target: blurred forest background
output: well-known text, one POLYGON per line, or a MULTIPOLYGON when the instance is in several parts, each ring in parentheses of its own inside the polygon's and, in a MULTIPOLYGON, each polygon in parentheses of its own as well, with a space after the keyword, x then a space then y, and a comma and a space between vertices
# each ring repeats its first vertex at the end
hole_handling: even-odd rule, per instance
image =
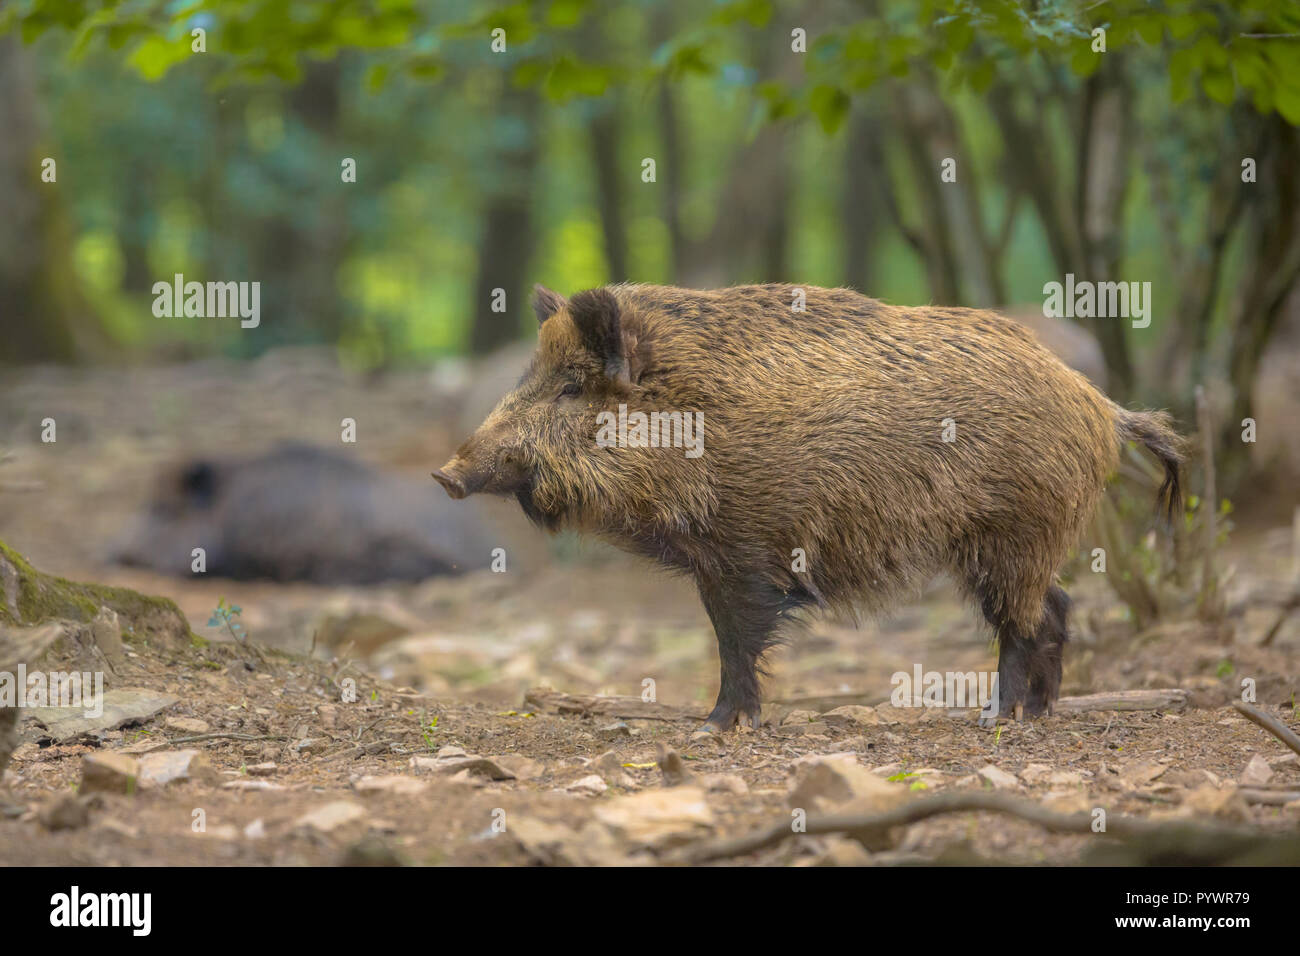
POLYGON ((1300 8, 1294 2, 1007 2, 543 0, 508 4, 479 0, 15 0, 0 15, 0 363, 135 364, 218 355, 247 359, 281 345, 328 345, 345 366, 371 371, 490 351, 528 333, 527 290, 535 280, 566 292, 618 280, 702 286, 768 281, 851 286, 885 300, 1041 311, 1044 284, 1065 279, 1150 281, 1154 295, 1150 328, 1108 318, 1091 322, 1113 398, 1167 406, 1192 422, 1194 384, 1214 388, 1225 456, 1244 459, 1240 420, 1254 414, 1261 364, 1290 339, 1300 266, 1300 8), (178 272, 190 280, 260 280, 263 321, 254 331, 226 319, 156 319, 151 287, 178 272), (57 183, 41 182, 43 158, 57 161, 57 183), (940 181, 944 159, 956 160, 956 183, 940 181), (339 175, 344 158, 356 160, 356 183, 339 175), (507 290, 505 313, 490 308, 495 288, 507 290))

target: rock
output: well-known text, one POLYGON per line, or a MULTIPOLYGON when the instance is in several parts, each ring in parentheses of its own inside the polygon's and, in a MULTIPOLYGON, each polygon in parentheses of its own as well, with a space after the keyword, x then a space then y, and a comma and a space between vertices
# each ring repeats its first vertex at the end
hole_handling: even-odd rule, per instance
POLYGON ((490 758, 466 755, 462 756, 451 755, 443 756, 444 751, 457 751, 464 754, 459 748, 443 748, 436 757, 415 756, 410 759, 409 764, 415 771, 442 773, 463 774, 494 780, 502 780, 515 779, 515 772, 507 767, 490 758))
POLYGON ((1142 763, 1123 768, 1120 772, 1121 783, 1125 786, 1131 788, 1140 788, 1150 784, 1164 774, 1169 766, 1162 764, 1142 763))
POLYGON ((1239 780, 1242 785, 1251 786, 1261 786, 1267 784, 1275 774, 1266 760, 1257 753, 1251 757, 1239 780))
POLYGON ((37 739, 48 739, 60 743, 83 734, 116 729, 125 725, 146 721, 177 702, 179 697, 142 688, 121 688, 104 692, 102 696, 102 715, 88 716, 84 707, 40 707, 26 708, 22 715, 27 718, 33 718, 46 729, 37 739))
POLYGON ((672 748, 666 747, 661 744, 657 760, 665 786, 678 786, 691 780, 692 776, 680 754, 672 748))
POLYGON ((282 785, 268 780, 236 779, 222 784, 222 789, 252 791, 282 791, 286 788, 282 785))
POLYGON ((619 839, 637 846, 659 849, 680 845, 708 835, 713 828, 714 818, 702 788, 694 786, 682 786, 618 797, 596 805, 593 816, 619 839))
POLYGON ((338 705, 331 703, 323 703, 317 706, 317 713, 320 718, 322 727, 326 729, 334 729, 337 723, 338 709, 338 705))
POLYGON ((908 797, 907 788, 890 782, 860 765, 852 755, 834 755, 797 765, 794 780, 787 796, 787 804, 791 809, 821 810, 834 806, 838 812, 844 804, 853 803, 855 811, 868 812, 889 809, 908 797))
POLYGON ((1096 805, 1085 792, 1075 791, 1049 792, 1043 800, 1044 807, 1055 812, 1067 814, 1090 812, 1096 805))
POLYGON ((167 717, 164 722, 165 728, 187 734, 196 735, 207 734, 210 730, 210 724, 200 719, 181 717, 167 717))
POLYGON ((835 708, 822 716, 822 720, 831 727, 865 726, 880 726, 883 722, 880 716, 874 708, 861 705, 846 705, 835 708))
POLYGON ((746 781, 737 774, 713 773, 700 776, 699 783, 709 792, 729 793, 739 795, 749 794, 749 787, 746 781))
POLYGON ((244 837, 249 840, 263 839, 266 835, 266 830, 262 818, 258 818, 246 826, 243 831, 244 837))
POLYGON ((799 725, 814 722, 818 720, 819 716, 815 711, 799 709, 790 711, 782 720, 779 726, 785 727, 792 725, 799 725))
POLYGON ((596 771, 609 786, 615 786, 627 789, 635 789, 636 783, 622 766, 622 759, 613 751, 606 751, 593 761, 592 766, 596 771))
POLYGON ((278 766, 273 760, 249 765, 244 768, 250 776, 259 777, 265 777, 273 775, 278 772, 278 766))
POLYGON ((854 867, 871 865, 871 856, 861 843, 849 838, 838 836, 826 837, 826 848, 812 860, 807 862, 801 861, 800 865, 823 867, 854 867))
POLYGON ((576 781, 563 788, 567 792, 585 795, 599 795, 607 790, 608 786, 598 774, 591 774, 576 781))
POLYGON ((145 787, 161 787, 176 782, 216 783, 217 775, 206 755, 199 750, 187 749, 152 753, 141 757, 139 763, 141 784, 145 787))
POLYGON ((391 620, 381 614, 365 611, 326 615, 318 624, 316 630, 317 646, 334 651, 349 647, 348 654, 366 658, 387 644, 411 633, 412 628, 391 620))
POLYGON ((289 749, 293 752, 304 756, 319 755, 328 751, 334 743, 330 738, 320 738, 303 738, 293 743, 289 749))
POLYGON ((502 770, 513 775, 513 779, 522 780, 533 779, 541 774, 546 767, 541 761, 515 754, 491 756, 491 761, 502 770))
POLYGON ((1037 763, 1030 763, 1023 768, 1018 775, 1025 784, 1033 786, 1045 782, 1049 776, 1053 773, 1053 768, 1049 765, 1037 763))
POLYGON ((115 672, 122 668, 126 661, 121 634, 121 625, 117 612, 108 607, 101 607, 89 626, 94 642, 115 672))
POLYGON ((597 732, 600 737, 607 740, 612 740, 625 737, 630 737, 632 733, 631 727, 624 721, 618 721, 599 728, 597 732))
POLYGON ((353 788, 359 793, 365 794, 380 793, 389 793, 405 795, 419 794, 428 788, 428 783, 409 776, 397 774, 388 775, 372 775, 364 776, 353 783, 353 788))
POLYGON ((978 771, 978 776, 998 790, 1016 789, 1020 782, 1013 776, 991 764, 984 767, 978 771))
POLYGON ((90 818, 87 799, 72 793, 63 793, 46 802, 38 812, 38 820, 43 826, 52 831, 78 829, 87 825, 90 818))
POLYGON ((295 823, 295 827, 315 830, 324 833, 329 833, 362 819, 367 815, 363 806, 344 800, 339 800, 324 805, 301 816, 295 823))
POLYGON ((577 832, 564 825, 525 816, 509 819, 505 832, 530 856, 544 866, 575 865, 569 849, 577 842, 577 832))
POLYGON ((82 762, 82 775, 78 793, 82 795, 99 792, 133 794, 138 786, 140 769, 138 761, 129 755, 112 752, 99 752, 84 755, 82 762))
POLYGON ((1062 787, 1077 786, 1082 784, 1084 778, 1080 773, 1073 771, 1062 770, 1050 773, 1047 777, 1047 783, 1054 787, 1062 787))
POLYGON ((1185 817, 1202 817, 1207 815, 1222 819, 1243 822, 1249 819, 1249 807, 1235 785, 1230 784, 1221 789, 1210 785, 1202 786, 1190 792, 1179 809, 1177 815, 1185 817))

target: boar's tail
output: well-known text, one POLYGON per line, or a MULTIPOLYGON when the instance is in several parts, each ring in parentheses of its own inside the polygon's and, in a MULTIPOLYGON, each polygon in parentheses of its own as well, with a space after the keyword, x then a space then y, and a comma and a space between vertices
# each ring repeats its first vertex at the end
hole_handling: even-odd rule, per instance
POLYGON ((1117 408, 1117 429, 1121 440, 1141 442, 1164 466, 1165 477, 1157 493, 1157 503, 1171 524, 1182 509, 1182 493, 1180 477, 1180 469, 1184 459, 1183 450, 1183 440, 1173 427, 1173 418, 1165 411, 1137 412, 1117 408))

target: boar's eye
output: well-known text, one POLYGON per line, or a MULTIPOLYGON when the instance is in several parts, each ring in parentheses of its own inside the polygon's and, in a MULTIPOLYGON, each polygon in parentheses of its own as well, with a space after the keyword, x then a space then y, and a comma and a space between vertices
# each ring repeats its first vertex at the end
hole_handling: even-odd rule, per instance
POLYGON ((564 385, 560 393, 560 397, 573 396, 581 395, 581 387, 579 384, 570 382, 564 385))

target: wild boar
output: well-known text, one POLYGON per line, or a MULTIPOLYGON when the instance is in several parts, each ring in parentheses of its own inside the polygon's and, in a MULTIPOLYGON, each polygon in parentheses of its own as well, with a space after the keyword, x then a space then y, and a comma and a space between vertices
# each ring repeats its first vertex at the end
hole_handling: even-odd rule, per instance
POLYGON ((1056 574, 1096 504, 1127 440, 1142 442, 1165 465, 1160 497, 1171 512, 1179 507, 1180 442, 1166 413, 1123 410, 1039 344, 1028 330, 992 312, 953 308, 890 306, 845 289, 760 285, 709 291, 627 284, 580 292, 568 299, 538 286, 533 301, 540 325, 538 351, 524 378, 434 476, 454 499, 478 492, 513 495, 538 526, 588 531, 692 576, 717 634, 721 676, 717 702, 702 730, 727 731, 739 720, 760 723, 760 660, 802 608, 881 610, 946 570, 981 608, 999 643, 999 701, 1003 717, 1048 714, 1059 694, 1069 601, 1056 574), (703 416, 703 453, 695 457, 663 422, 673 412, 703 416), (611 441, 609 423, 636 419, 637 434, 611 441), (642 428, 639 414, 660 413, 658 429, 642 428))
POLYGON ((146 516, 115 556, 118 561, 178 575, 192 574, 192 548, 204 548, 207 574, 241 580, 307 581, 323 584, 372 584, 387 581, 412 581, 488 566, 492 547, 473 514, 431 498, 428 483, 377 471, 344 454, 303 444, 289 443, 250 458, 190 460, 161 477, 146 516))

